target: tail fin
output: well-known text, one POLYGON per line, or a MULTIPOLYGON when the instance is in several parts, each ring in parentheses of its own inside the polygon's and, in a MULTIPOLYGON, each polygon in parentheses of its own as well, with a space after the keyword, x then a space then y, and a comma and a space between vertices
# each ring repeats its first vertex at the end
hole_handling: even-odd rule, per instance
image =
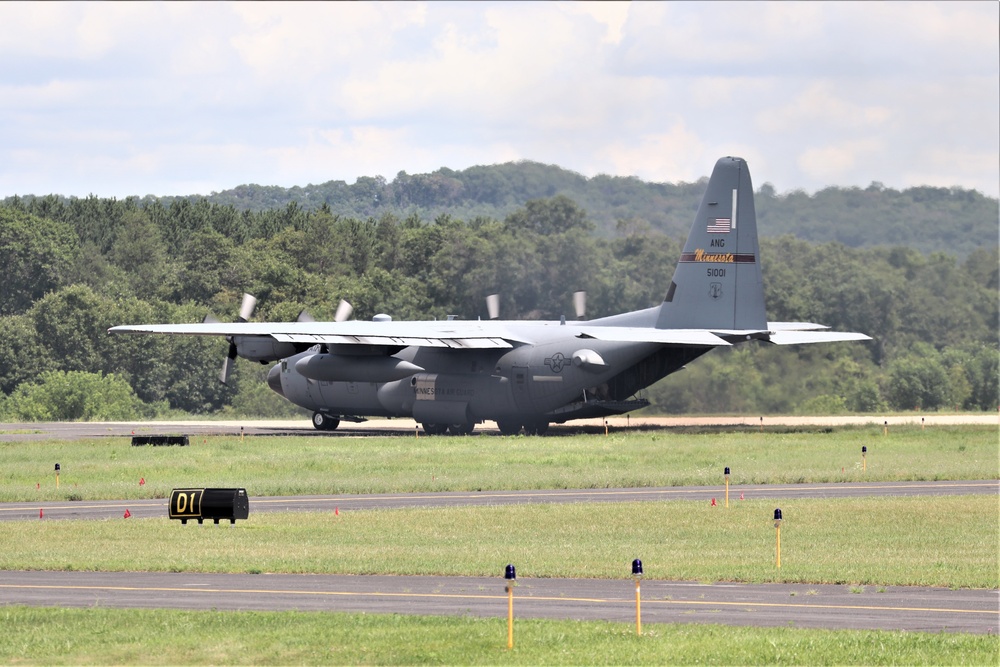
POLYGON ((726 157, 717 161, 658 317, 656 327, 663 329, 767 330, 752 184, 746 162, 742 158, 726 157))

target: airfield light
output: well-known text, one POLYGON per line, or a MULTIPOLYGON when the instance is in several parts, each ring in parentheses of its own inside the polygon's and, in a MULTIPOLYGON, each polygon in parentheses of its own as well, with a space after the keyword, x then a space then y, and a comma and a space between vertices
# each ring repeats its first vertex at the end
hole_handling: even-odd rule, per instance
POLYGON ((643 576, 643 569, 641 559, 636 559, 632 561, 632 573, 635 583, 636 605, 636 631, 637 635, 641 635, 641 613, 640 590, 640 581, 643 576))
POLYGON ((59 486, 59 475, 61 467, 59 463, 55 463, 55 467, 56 487, 58 490, 59 486))
POLYGON ((516 585, 516 571, 514 565, 508 564, 505 569, 504 577, 507 582, 506 591, 508 594, 508 639, 507 648, 512 650, 513 646, 513 590, 516 585))
POLYGON ((780 508, 776 508, 774 511, 774 525, 776 529, 777 542, 776 543, 776 562, 777 568, 781 568, 780 533, 780 528, 782 521, 782 512, 780 508))
POLYGON ((867 471, 866 470, 866 459, 867 447, 863 445, 862 450, 863 468, 863 472, 867 471))
POLYGON ((724 474, 726 487, 725 502, 725 507, 729 508, 729 487, 730 469, 728 466, 724 468, 724 474))

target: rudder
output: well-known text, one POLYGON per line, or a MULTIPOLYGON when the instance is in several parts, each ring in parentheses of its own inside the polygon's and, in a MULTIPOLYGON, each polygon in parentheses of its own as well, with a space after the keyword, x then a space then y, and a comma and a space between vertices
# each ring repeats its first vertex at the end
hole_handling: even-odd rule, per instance
POLYGON ((746 162, 742 158, 726 157, 717 161, 658 317, 656 327, 663 329, 766 330, 767 324, 764 302, 752 184, 746 162))

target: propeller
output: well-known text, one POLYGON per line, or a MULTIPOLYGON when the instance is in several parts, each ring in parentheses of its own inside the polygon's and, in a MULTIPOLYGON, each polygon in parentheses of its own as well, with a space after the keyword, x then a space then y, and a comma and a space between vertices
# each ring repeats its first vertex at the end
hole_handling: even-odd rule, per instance
POLYGON ((345 300, 341 299, 336 310, 334 317, 334 322, 343 322, 349 319, 353 313, 353 306, 345 300))
POLYGON ((586 315, 586 301, 587 293, 584 291, 578 291, 573 293, 573 301, 577 319, 580 320, 584 320, 586 315))
MULTIPOLYGON (((347 320, 353 314, 353 306, 347 301, 342 299, 339 303, 334 316, 334 322, 342 322, 347 320)), ((315 318, 307 310, 303 309, 299 313, 296 319, 297 322, 316 322, 315 318)))
POLYGON ((499 319, 499 308, 500 306, 498 294, 491 294, 486 297, 486 301, 489 319, 494 320, 499 319))
MULTIPOLYGON (((219 376, 221 384, 228 384, 229 379, 233 363, 238 355, 238 350, 234 337, 226 337, 230 344, 228 353, 219 376)), ((244 292, 237 322, 247 322, 252 315, 257 302, 256 298, 244 292)), ((211 315, 206 316, 206 321, 210 321, 209 319, 216 321, 211 315)))

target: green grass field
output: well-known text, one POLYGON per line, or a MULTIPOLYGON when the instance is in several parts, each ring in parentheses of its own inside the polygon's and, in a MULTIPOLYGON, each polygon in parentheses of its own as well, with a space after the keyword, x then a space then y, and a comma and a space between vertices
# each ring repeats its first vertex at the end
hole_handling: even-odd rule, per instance
POLYGON ((723 484, 723 468, 731 467, 731 484, 1000 478, 997 427, 896 427, 885 437, 880 427, 851 427, 808 432, 706 431, 700 432, 638 431, 546 438, 483 436, 457 437, 252 437, 198 437, 187 447, 131 447, 127 437, 84 441, 0 443, 0 501, 120 499, 166 497, 173 487, 244 487, 254 496, 422 491, 632 487, 723 484), (61 463, 60 488, 55 486, 54 463, 61 463), (862 468, 861 446, 867 447, 866 472, 862 468))
POLYGON ((879 498, 783 501, 782 569, 775 569, 774 501, 734 501, 729 509, 694 501, 509 506, 315 513, 257 513, 235 527, 189 524, 164 519, 83 521, 19 521, 2 523, 7 544, 0 555, 0 569, 14 570, 174 571, 460 575, 496 576, 507 562, 515 563, 522 577, 626 578, 632 558, 642 557, 649 578, 671 580, 830 583, 998 588, 998 519, 996 499, 989 496, 959 496, 938 498, 879 498))
MULTIPOLYGON (((1000 513, 995 496, 783 500, 782 569, 774 568, 773 501, 734 500, 728 509, 690 501, 580 504, 281 514, 254 513, 237 527, 181 525, 168 519, 4 522, 1 569, 25 569, 452 574, 497 576, 505 562, 517 563, 520 577, 624 577, 631 558, 642 557, 648 578, 709 581, 732 580, 997 588, 1000 584, 1000 513)), ((463 438, 199 438, 188 448, 131 447, 127 439, 0 444, 0 501, 165 497, 172 488, 186 486, 243 486, 253 495, 689 485, 722 485, 722 468, 732 467, 731 484, 878 480, 975 479, 1000 477, 996 427, 896 427, 885 437, 880 428, 858 427, 816 432, 636 431, 552 438, 467 437, 463 438), (60 489, 55 489, 54 462, 62 464, 60 489), (860 446, 868 447, 867 472, 861 469, 860 446)), ((0 607, 0 663, 22 664, 998 664, 1000 644, 997 636, 726 627, 705 625, 647 625, 639 638, 629 624, 518 620, 516 649, 507 652, 504 620, 365 615, 0 607)))
POLYGON ((516 620, 514 650, 506 649, 506 619, 282 612, 202 612, 96 609, 43 609, 13 607, 0 609, 0 661, 8 665, 97 665, 116 664, 169 665, 185 664, 322 665, 922 665, 997 665, 998 636, 727 627, 711 625, 676 624, 643 626, 643 636, 636 636, 633 625, 599 622, 516 620))

